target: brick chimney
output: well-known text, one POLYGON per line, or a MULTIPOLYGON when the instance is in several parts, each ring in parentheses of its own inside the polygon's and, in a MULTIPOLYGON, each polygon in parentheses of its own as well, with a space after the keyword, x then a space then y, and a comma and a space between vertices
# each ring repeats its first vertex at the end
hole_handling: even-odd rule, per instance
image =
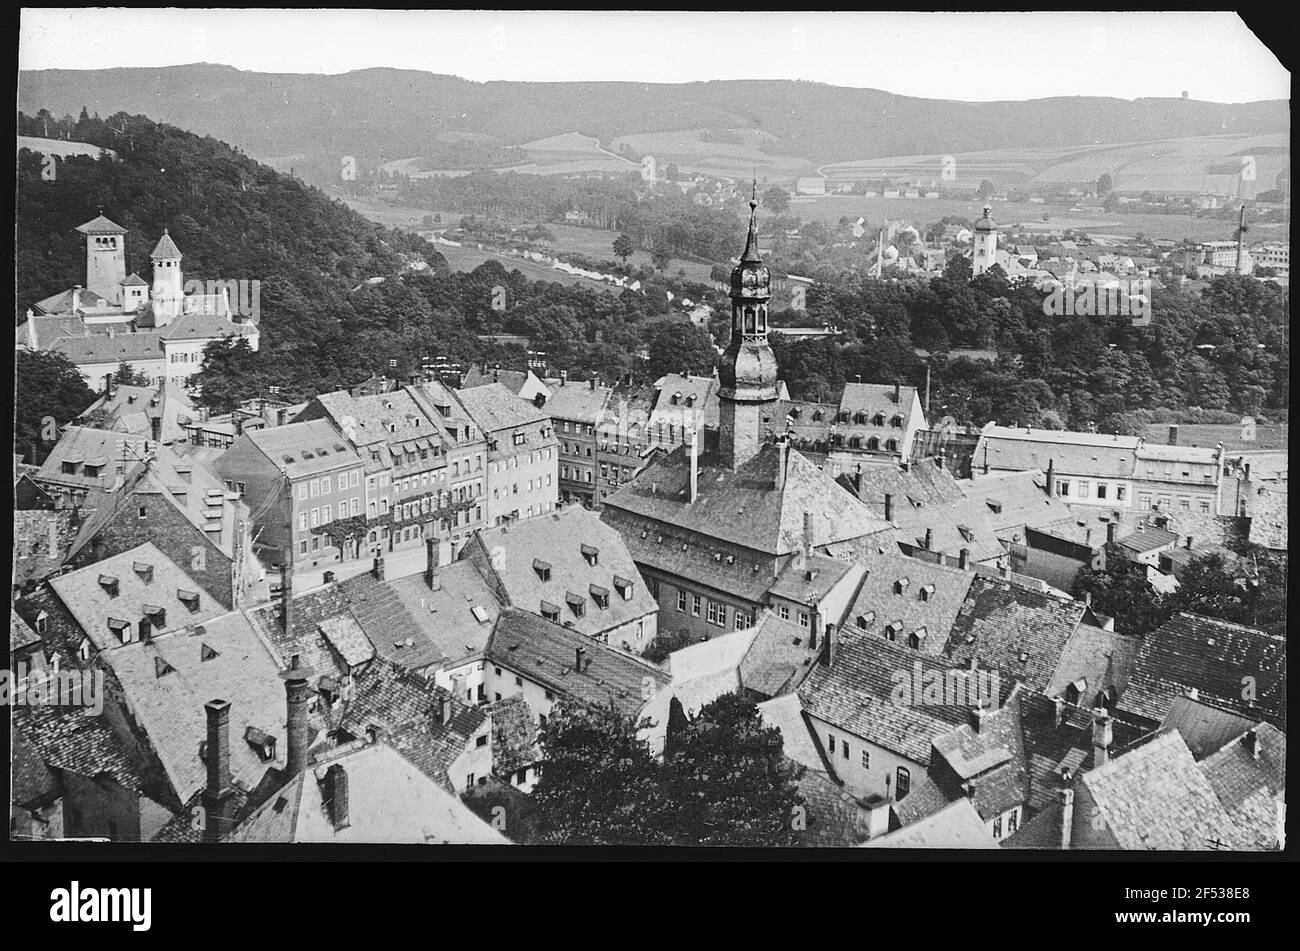
POLYGON ((440 542, 435 536, 426 537, 426 564, 425 577, 426 583, 432 590, 434 583, 434 577, 440 562, 440 542))
POLYGON ((928 551, 932 550, 933 542, 933 532, 932 528, 927 527, 925 531, 924 542, 924 549, 928 551))
POLYGON ((1096 708, 1093 712, 1093 737, 1094 769, 1104 765, 1109 761, 1109 750, 1113 737, 1111 718, 1108 712, 1103 708, 1096 708))
POLYGON ((374 558, 372 569, 372 573, 375 579, 381 581, 385 580, 385 567, 383 553, 377 553, 374 558))
POLYGON ((901 385, 897 380, 894 385, 893 402, 901 405, 901 385))
POLYGON ((1061 825, 1059 843, 1060 849, 1067 849, 1071 847, 1073 816, 1074 790, 1066 788, 1058 791, 1059 800, 1061 805, 1061 825))
POLYGON ((1064 719, 1066 704, 1065 698, 1059 697, 1053 698, 1054 710, 1054 725, 1059 728, 1062 724, 1064 719))
POLYGON ((1257 729, 1251 729, 1244 734, 1241 739, 1242 746, 1253 759, 1258 760, 1260 756, 1261 748, 1257 729))
POLYGON ((1116 523, 1112 521, 1107 523, 1107 544, 1112 544, 1116 541, 1117 527, 1116 523))
POLYGON ((324 790, 333 829, 339 831, 350 826, 349 811, 349 796, 348 775, 342 764, 334 763, 328 769, 325 774, 324 790))
POLYGON ((862 486, 862 467, 861 463, 858 463, 852 478, 855 494, 860 497, 862 486))
POLYGON ((874 795, 859 801, 858 828, 858 841, 875 839, 889 831, 889 819, 892 802, 888 797, 874 795))
POLYGON ((958 565, 960 569, 967 570, 969 565, 969 560, 970 554, 968 548, 962 548, 959 552, 959 556, 958 565))
POLYGON ((299 654, 292 655, 290 667, 278 675, 285 681, 287 716, 287 741, 286 772, 289 779, 306 768, 309 739, 308 707, 310 692, 309 682, 314 672, 309 668, 301 666, 299 654))
POLYGON ((884 497, 884 519, 888 522, 893 522, 893 498, 891 494, 885 492, 884 497))
POLYGON ((983 730, 985 719, 989 712, 982 704, 971 708, 970 715, 970 724, 975 733, 979 734, 983 730))
POLYGON ((777 453, 776 468, 774 483, 776 490, 780 491, 784 488, 789 446, 788 437, 783 435, 776 438, 777 453))
POLYGON ((1049 498, 1055 496, 1055 482, 1054 459, 1049 459, 1049 464, 1046 473, 1046 491, 1049 498))
POLYGON ((802 547, 801 554, 805 565, 810 560, 813 554, 814 541, 813 514, 810 510, 803 512, 802 529, 802 547))
MULTIPOLYGON (((690 494, 689 498, 691 505, 696 501, 698 494, 699 450, 699 439, 696 427, 691 428, 689 439, 690 478, 689 488, 690 494)), ((780 488, 783 467, 778 461, 777 487, 780 488)))
POLYGON ((223 832, 229 831, 233 817, 229 813, 230 798, 233 791, 230 768, 229 729, 230 703, 223 700, 212 700, 205 705, 207 724, 206 758, 207 778, 202 800, 205 812, 204 841, 216 841, 223 832))
POLYGON ((575 672, 580 673, 584 670, 584 661, 586 650, 582 645, 575 648, 575 672))
POLYGON ((834 664, 838 638, 834 623, 828 623, 825 628, 822 651, 819 656, 823 666, 832 667, 834 664))

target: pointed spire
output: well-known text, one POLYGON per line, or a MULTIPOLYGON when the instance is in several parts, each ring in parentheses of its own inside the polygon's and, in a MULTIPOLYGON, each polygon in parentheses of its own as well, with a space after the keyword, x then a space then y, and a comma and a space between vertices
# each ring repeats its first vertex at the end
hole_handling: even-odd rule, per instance
POLYGON ((761 263, 761 257, 759 253, 758 246, 756 216, 756 211, 758 204, 756 194, 756 178, 753 184, 753 190, 750 205, 750 217, 746 244, 740 260, 741 263, 761 263))

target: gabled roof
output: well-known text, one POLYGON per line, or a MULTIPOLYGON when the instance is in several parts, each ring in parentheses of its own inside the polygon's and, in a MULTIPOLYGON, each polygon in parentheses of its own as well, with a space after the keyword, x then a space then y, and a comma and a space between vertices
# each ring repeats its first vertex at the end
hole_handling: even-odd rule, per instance
POLYGON ((570 381, 563 385, 554 380, 547 380, 549 395, 542 408, 555 420, 566 420, 595 425, 602 421, 613 390, 609 387, 598 384, 593 388, 589 382, 570 381))
POLYGON ((1286 705, 1286 640, 1260 630, 1182 612, 1147 635, 1138 655, 1127 687, 1119 701, 1119 708, 1157 722, 1162 721, 1176 699, 1195 689, 1200 700, 1251 719, 1262 719, 1276 726, 1285 725, 1286 705), (1248 684, 1254 699, 1242 697, 1248 684))
POLYGON ((928 654, 942 653, 954 624, 976 576, 972 573, 905 556, 887 549, 869 552, 858 560, 868 569, 866 575, 853 601, 849 605, 841 621, 843 629, 883 637, 886 626, 902 622, 897 638, 901 645, 906 645, 911 634, 924 632, 918 650, 928 654))
POLYGON ((1045 471, 1051 463, 1057 474, 1106 478, 1132 478, 1135 469, 1140 437, 1110 435, 1093 433, 998 426, 990 423, 983 431, 972 458, 972 469, 980 471, 986 461, 991 469, 1017 470, 1040 469, 1045 471))
POLYGON ((625 715, 636 715, 645 704, 644 685, 648 679, 658 691, 670 681, 661 669, 634 655, 603 644, 587 636, 516 608, 503 608, 487 646, 486 655, 488 661, 508 668, 565 696, 589 705, 613 705, 625 715), (581 672, 575 670, 578 647, 584 648, 584 666, 581 672))
MULTIPOLYGON (((547 410, 517 396, 500 383, 491 383, 469 389, 457 391, 456 396, 470 418, 482 432, 491 434, 514 428, 534 427, 540 424, 549 424, 550 416, 547 410)), ((541 444, 530 439, 529 444, 533 449, 541 444)))
POLYGON ((1200 762, 1200 768, 1233 822, 1247 849, 1278 849, 1281 814, 1279 807, 1285 800, 1286 768, 1286 734, 1268 724, 1261 722, 1200 762))
POLYGON ((864 848, 887 848, 998 849, 998 844, 969 800, 958 799, 933 814, 878 838, 862 843, 864 848))
POLYGON ((85 708, 19 704, 12 707, 14 738, 18 740, 18 733, 33 748, 46 767, 93 779, 105 775, 120 786, 135 793, 144 793, 145 782, 135 760, 104 718, 85 708))
POLYGON ((1080 782, 1091 796, 1096 811, 1092 820, 1096 829, 1102 823, 1121 849, 1148 850, 1209 850, 1220 842, 1232 848, 1244 847, 1242 837, 1177 732, 1168 731, 1099 767, 1083 774, 1080 782))
POLYGON ((1228 711, 1221 710, 1186 696, 1175 698, 1159 729, 1177 729, 1195 758, 1199 761, 1219 750, 1232 740, 1237 739, 1254 726, 1254 720, 1228 711))
POLYGON ((812 668, 816 660, 817 652, 809 648, 809 631, 792 621, 782 620, 773 612, 765 611, 759 620, 749 646, 738 664, 740 686, 768 697, 775 697, 789 692, 800 684, 812 668))
POLYGON ((361 459, 329 423, 321 419, 280 426, 247 431, 239 438, 246 439, 263 454, 276 468, 286 471, 292 480, 359 464, 361 459))
POLYGON ((690 502, 690 448, 682 447, 646 468, 632 481, 606 500, 605 506, 772 555, 793 553, 803 545, 803 512, 813 513, 813 547, 871 536, 887 530, 888 525, 796 450, 786 450, 788 455, 782 487, 776 489, 776 476, 782 450, 777 445, 765 444, 756 455, 734 471, 700 460, 695 503, 690 502))
POLYGON ((462 844, 509 844, 507 840, 457 799, 420 772, 409 760, 383 742, 352 749, 312 764, 253 812, 229 840, 233 842, 288 842, 462 844), (333 765, 346 771, 348 824, 337 830, 330 814, 331 802, 325 776, 333 765))
POLYGON ((168 341, 191 341, 210 340, 232 336, 248 337, 258 333, 256 325, 246 322, 236 322, 218 314, 197 312, 183 314, 157 330, 157 335, 162 339, 168 341))

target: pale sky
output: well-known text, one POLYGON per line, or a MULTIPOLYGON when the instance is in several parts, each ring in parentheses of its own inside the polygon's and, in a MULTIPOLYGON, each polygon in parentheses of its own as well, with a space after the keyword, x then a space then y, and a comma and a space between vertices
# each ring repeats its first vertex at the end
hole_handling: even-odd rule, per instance
POLYGON ((980 101, 1058 96, 1177 97, 1186 89, 1192 99, 1227 102, 1290 98, 1290 74, 1234 13, 811 13, 471 12, 329 10, 23 9, 20 33, 20 69, 89 68, 219 63, 258 72, 335 73, 376 66, 416 69, 477 80, 579 81, 612 80, 669 83, 722 79, 802 79, 843 86, 876 88, 904 95, 980 101))

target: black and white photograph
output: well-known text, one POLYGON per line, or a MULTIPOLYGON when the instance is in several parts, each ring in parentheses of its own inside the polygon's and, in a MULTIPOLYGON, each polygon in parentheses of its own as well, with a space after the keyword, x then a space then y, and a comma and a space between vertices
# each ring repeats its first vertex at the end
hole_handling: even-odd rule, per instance
MULTIPOLYGON (((1221 937, 1252 918, 1236 870, 1285 857, 1291 72, 1275 52, 1282 21, 1229 12, 820 12, 22 8, 17 32, 13 537, 9 660, 0 671, 9 745, 9 856, 295 856, 329 845, 333 855, 614 860, 724 853, 737 861, 978 859, 1034 879, 1039 863, 1203 854, 1196 876, 1138 873, 1095 900, 1097 920, 1214 925, 1221 937)), ((148 904, 111 901, 84 865, 49 896, 49 922, 148 921, 148 904)))

